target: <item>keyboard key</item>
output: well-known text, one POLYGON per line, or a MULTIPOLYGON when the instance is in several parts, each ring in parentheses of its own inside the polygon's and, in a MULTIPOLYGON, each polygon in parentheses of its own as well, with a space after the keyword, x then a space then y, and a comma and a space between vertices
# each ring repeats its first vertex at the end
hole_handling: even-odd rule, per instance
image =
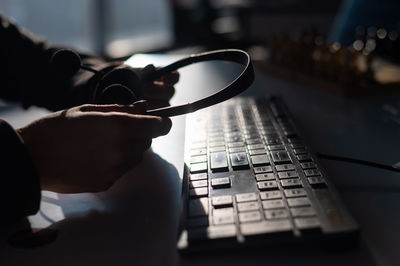
POLYGON ((257 199, 257 197, 255 193, 242 193, 240 194, 236 194, 236 200, 238 203, 241 202, 256 201, 257 199))
POLYGON ((237 208, 239 212, 254 211, 259 209, 259 205, 257 201, 252 201, 254 202, 245 202, 239 203, 237 204, 237 208))
POLYGON ((255 144, 251 145, 247 145, 247 147, 249 150, 264 149, 265 151, 265 145, 263 144, 255 144))
POLYGON ((276 138, 270 139, 266 138, 266 143, 269 145, 278 145, 282 144, 282 142, 280 138, 276 138))
POLYGON ((285 149, 284 145, 268 145, 268 150, 273 151, 281 150, 285 150, 285 149))
POLYGON ((282 198, 282 194, 281 191, 277 190, 272 191, 260 192, 260 196, 262 200, 277 199, 282 198))
POLYGON ((211 201, 213 206, 216 207, 227 206, 231 206, 233 203, 232 196, 230 195, 226 195, 222 196, 214 196, 211 201))
POLYGON ((223 141, 219 141, 215 142, 209 142, 209 147, 210 147, 225 146, 225 142, 223 141))
POLYGON ((320 223, 318 219, 315 217, 307 217, 305 218, 295 218, 294 221, 296 227, 300 230, 306 230, 315 229, 320 227, 320 223))
POLYGON ((266 219, 279 219, 288 218, 289 216, 289 214, 287 210, 285 209, 277 209, 273 210, 265 210, 264 212, 266 219))
POLYGON ((211 185, 214 189, 217 188, 226 187, 230 187, 231 183, 230 182, 230 178, 228 177, 224 177, 220 178, 215 178, 211 179, 211 185))
POLYGON ((234 214, 232 206, 227 208, 215 209, 213 209, 213 223, 217 225, 220 224, 225 224, 234 223, 234 214))
POLYGON ((207 179, 208 177, 207 173, 201 173, 199 174, 191 174, 190 176, 190 180, 193 181, 198 180, 207 179))
POLYGON ((285 207, 284 203, 282 199, 277 199, 273 200, 266 200, 262 201, 262 205, 264 209, 270 209, 283 208, 285 207))
POLYGON ((211 152, 216 152, 225 151, 226 149, 226 147, 224 146, 217 146, 215 147, 210 147, 209 150, 211 152))
POLYGON ((302 183, 300 179, 296 178, 298 179, 285 179, 280 181, 283 188, 298 187, 302 187, 302 183))
POLYGON ((266 150, 264 149, 256 149, 254 150, 249 150, 249 154, 252 155, 266 154, 266 150))
POLYGON ((288 139, 289 143, 293 144, 294 143, 302 143, 302 140, 300 138, 296 137, 291 137, 289 138, 288 139))
POLYGON ((308 170, 304 170, 304 172, 307 177, 314 176, 320 176, 321 174, 319 170, 315 169, 306 169, 308 170))
POLYGON ((208 198, 201 198, 197 199, 191 199, 190 198, 188 207, 189 209, 189 217, 200 216, 207 216, 209 213, 208 198))
POLYGON ((273 172, 272 167, 270 166, 266 166, 262 167, 256 167, 253 169, 255 174, 264 173, 273 172))
POLYGON ((226 171, 228 170, 228 166, 226 154, 225 152, 218 152, 214 153, 210 153, 210 157, 211 169, 213 171, 226 171))
POLYGON ((270 190, 278 188, 278 186, 276 182, 277 181, 264 181, 262 182, 258 182, 257 185, 259 190, 270 190))
POLYGON ((276 165, 276 170, 279 172, 284 171, 288 171, 295 170, 295 166, 292 164, 283 164, 281 165, 276 165))
POLYGON ((289 171, 295 170, 295 169, 294 165, 289 163, 290 164, 284 164, 276 165, 275 168, 276 166, 276 171, 280 172, 289 171))
POLYGON ((299 197, 295 198, 291 198, 287 199, 287 200, 289 207, 293 207, 306 206, 311 205, 310 200, 306 197, 299 197))
POLYGON ((239 169, 248 168, 249 166, 248 160, 247 158, 247 154, 244 152, 240 152, 242 153, 234 153, 230 154, 232 168, 235 169, 239 169))
POLYGON ((269 164, 269 159, 268 155, 255 155, 251 156, 251 161, 254 166, 264 165, 269 164))
POLYGON ((190 171, 191 173, 206 172, 207 170, 207 163, 198 163, 194 164, 191 164, 190 167, 190 171))
POLYGON ((232 135, 227 137, 227 142, 231 143, 232 142, 243 142, 243 136, 240 134, 235 134, 237 135, 232 135))
POLYGON ((246 236, 256 235, 263 234, 279 233, 286 232, 291 232, 292 229, 291 224, 288 220, 275 220, 277 221, 271 220, 273 221, 265 221, 254 223, 245 223, 240 225, 240 230, 243 235, 246 236))
POLYGON ((323 178, 321 177, 323 176, 311 176, 313 177, 309 177, 308 180, 309 184, 314 187, 326 186, 326 184, 323 178))
POLYGON ((315 210, 311 207, 299 207, 295 208, 290 208, 290 211, 293 217, 302 217, 311 216, 315 216, 316 214, 315 210))
POLYGON ((289 171, 285 172, 279 172, 278 175, 279 179, 284 179, 298 177, 298 173, 295 171, 289 171))
POLYGON ((245 135, 254 134, 254 137, 257 133, 258 135, 258 130, 256 126, 252 126, 254 127, 248 128, 243 130, 243 132, 245 135))
POLYGON ((247 139, 246 142, 248 145, 257 144, 261 144, 263 143, 262 139, 258 138, 253 138, 255 139, 247 139))
POLYGON ((207 149, 193 149, 192 151, 191 149, 190 155, 192 156, 207 155, 207 149))
POLYGON ((298 148, 294 149, 294 151, 295 155, 304 154, 308 153, 306 152, 308 151, 304 148, 298 148))
POLYGON ((277 164, 291 162, 291 160, 287 152, 285 151, 272 151, 271 153, 274 163, 279 163, 277 164))
POLYGON ((192 149, 203 149, 207 147, 207 146, 206 142, 195 142, 197 143, 192 143, 191 148, 192 149))
POLYGON ((222 226, 216 226, 208 227, 207 233, 209 239, 214 239, 223 238, 236 237, 237 229, 236 231, 236 226, 232 225, 226 225, 222 226))
POLYGON ((292 137, 297 135, 296 130, 295 132, 294 128, 290 127, 285 127, 283 130, 284 135, 287 137, 292 137))
POLYGON ((205 155, 201 156, 195 156, 190 158, 190 164, 193 164, 202 162, 206 162, 207 160, 207 156, 205 155))
POLYGON ((191 181, 190 184, 190 188, 208 187, 208 180, 200 180, 196 181, 191 181))
POLYGON ((209 132, 208 135, 209 139, 220 137, 224 138, 222 137, 224 137, 224 133, 220 131, 215 131, 217 132, 209 132))
POLYGON ((251 211, 253 212, 248 212, 240 213, 238 214, 239 220, 240 223, 253 222, 260 221, 261 219, 261 215, 259 211, 251 211))
POLYGON ((242 142, 230 142, 232 143, 228 143, 228 147, 230 148, 237 147, 244 147, 244 143, 242 142))
POLYGON ((231 238, 235 238, 236 236, 237 230, 235 225, 221 225, 217 226, 211 226, 204 228, 199 228, 193 229, 188 231, 188 237, 189 241, 196 241, 208 239, 214 239, 231 238))
POLYGON ((201 187, 203 188, 198 188, 190 189, 189 195, 191 195, 189 196, 193 198, 196 197, 204 197, 208 196, 208 188, 206 187, 201 187))
MULTIPOLYGON (((275 133, 276 134, 265 134, 265 139, 268 140, 274 140, 279 139, 279 135, 275 133)), ((276 144, 267 143, 270 145, 274 145, 276 144)), ((279 144, 281 143, 276 143, 279 144)))
POLYGON ((260 136, 257 132, 255 133, 245 134, 244 136, 246 140, 248 139, 259 138, 260 136))
POLYGON ((229 224, 233 224, 234 222, 234 218, 233 214, 225 214, 223 215, 213 216, 213 223, 216 225, 229 224))
POLYGON ((290 145, 293 149, 300 148, 305 148, 303 144, 301 143, 291 143, 290 145))
POLYGON ((306 191, 302 188, 299 188, 295 189, 286 189, 285 188, 284 193, 287 198, 296 197, 305 196, 307 195, 306 191))
POLYGON ((229 148, 229 152, 231 153, 242 152, 246 152, 246 148, 244 147, 232 147, 234 148, 229 148))
POLYGON ((214 216, 218 216, 228 214, 233 214, 234 210, 233 211, 233 207, 226 207, 228 208, 223 208, 213 209, 213 214, 214 216))
POLYGON ((301 154, 296 156, 299 161, 301 162, 310 161, 312 160, 309 154, 301 154))
POLYGON ((313 162, 304 162, 306 163, 301 163, 302 170, 303 169, 309 169, 316 168, 316 164, 313 162))
POLYGON ((265 135, 273 134, 277 134, 277 133, 274 127, 272 126, 267 126, 263 125, 262 128, 261 132, 265 135))
POLYGON ((218 135, 213 137, 209 136, 208 140, 209 138, 209 142, 224 142, 225 140, 223 135, 218 135))
POLYGON ((256 174, 256 179, 258 182, 262 181, 275 180, 275 175, 272 173, 266 173, 262 174, 256 174))

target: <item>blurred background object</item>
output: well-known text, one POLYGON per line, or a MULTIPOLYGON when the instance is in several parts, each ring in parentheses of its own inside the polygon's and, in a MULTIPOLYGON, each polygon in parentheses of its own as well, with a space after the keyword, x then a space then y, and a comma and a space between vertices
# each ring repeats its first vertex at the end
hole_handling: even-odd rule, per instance
MULTIPOLYGON (((400 60, 400 40, 399 36, 400 18, 397 14, 400 6, 400 2, 393 0, 328 0, 324 1, 308 0, 154 0, 72 0, 68 1, 56 0, 0 0, 0 9, 4 14, 35 33, 45 36, 53 43, 72 46, 86 52, 94 52, 108 59, 124 59, 134 53, 155 52, 193 53, 205 50, 225 48, 238 48, 251 51, 254 60, 263 62, 272 54, 271 62, 283 69, 267 67, 268 71, 283 73, 287 70, 302 75, 307 75, 312 79, 318 79, 317 86, 324 87, 319 81, 333 82, 330 91, 334 91, 337 86, 353 87, 356 83, 362 94, 366 86, 376 86, 377 77, 387 83, 399 82, 395 78, 399 72, 397 65, 400 60)), ((289 79, 293 74, 283 76, 289 79)))
POLYGON ((133 52, 154 50, 171 46, 173 42, 172 15, 171 6, 168 0, 134 0, 130 1, 122 0, 71 0, 67 1, 59 0, 0 0, 0 11, 6 16, 13 19, 20 25, 30 30, 36 34, 45 36, 50 42, 58 44, 72 46, 86 52, 94 52, 107 57, 120 57, 133 52))
POLYGON ((400 1, 396 0, 345 0, 340 8, 330 35, 329 39, 334 42, 339 42, 344 45, 350 45, 356 37, 355 33, 360 34, 367 31, 368 28, 372 27, 388 29, 390 31, 400 31, 400 17, 399 15, 400 1), (354 29, 358 28, 357 33, 354 29))
POLYGON ((193 45, 203 45, 209 47, 243 47, 253 43, 262 42, 272 33, 295 31, 305 27, 316 25, 321 33, 329 30, 341 1, 337 0, 318 1, 314 0, 284 0, 280 1, 264 0, 132 0, 71 0, 67 1, 57 0, 0 0, 0 9, 5 16, 13 18, 17 23, 36 33, 44 36, 54 43, 73 46, 84 51, 94 51, 104 56, 113 57, 119 57, 126 56, 134 52, 141 52, 162 50, 193 45))

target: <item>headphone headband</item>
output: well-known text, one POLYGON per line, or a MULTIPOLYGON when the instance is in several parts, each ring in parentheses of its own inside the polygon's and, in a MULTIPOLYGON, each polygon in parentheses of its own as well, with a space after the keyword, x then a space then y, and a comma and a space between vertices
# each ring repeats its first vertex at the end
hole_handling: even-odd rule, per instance
POLYGON ((147 77, 145 78, 143 82, 150 82, 166 74, 194 63, 217 60, 222 61, 234 62, 244 66, 243 70, 236 79, 216 93, 194 102, 181 105, 173 106, 150 110, 146 112, 147 115, 151 115, 165 117, 171 117, 193 112, 222 102, 231 98, 239 94, 248 88, 254 82, 254 71, 250 57, 245 51, 234 49, 225 49, 196 54, 190 55, 190 56, 177 61, 165 67, 159 69, 152 73, 147 77))

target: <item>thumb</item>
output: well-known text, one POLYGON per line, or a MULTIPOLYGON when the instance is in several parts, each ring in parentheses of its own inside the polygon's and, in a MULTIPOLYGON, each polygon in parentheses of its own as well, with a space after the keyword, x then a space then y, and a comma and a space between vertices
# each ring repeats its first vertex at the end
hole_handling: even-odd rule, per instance
POLYGON ((146 75, 151 73, 155 71, 156 69, 156 68, 153 64, 149 64, 145 66, 141 71, 142 71, 142 75, 146 75))
POLYGON ((136 102, 131 105, 119 105, 115 104, 107 105, 94 105, 90 104, 81 106, 80 111, 85 112, 117 112, 133 114, 143 114, 146 112, 147 108, 147 101, 143 100, 141 100, 136 102))

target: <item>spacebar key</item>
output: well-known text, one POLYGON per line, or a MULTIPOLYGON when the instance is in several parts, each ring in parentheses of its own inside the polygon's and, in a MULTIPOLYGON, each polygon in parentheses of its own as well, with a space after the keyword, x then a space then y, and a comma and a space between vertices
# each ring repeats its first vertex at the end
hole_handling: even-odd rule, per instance
POLYGON ((214 153, 210 153, 210 157, 211 169, 213 171, 226 171, 228 170, 228 166, 226 152, 216 152, 214 153))
POLYGON ((285 220, 263 221, 264 222, 251 223, 243 224, 240 226, 241 232, 244 236, 248 236, 266 234, 274 234, 278 233, 280 234, 284 233, 287 234, 292 234, 292 227, 289 221, 290 220, 283 219, 285 220))

